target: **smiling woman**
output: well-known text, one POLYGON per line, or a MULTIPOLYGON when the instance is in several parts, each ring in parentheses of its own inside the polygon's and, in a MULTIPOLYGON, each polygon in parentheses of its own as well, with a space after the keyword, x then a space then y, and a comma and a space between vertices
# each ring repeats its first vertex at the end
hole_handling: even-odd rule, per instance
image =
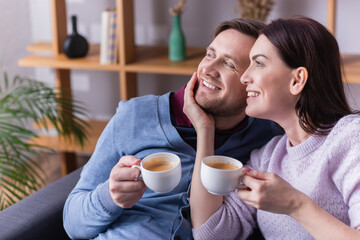
MULTIPOLYGON (((283 120, 290 121, 290 116, 294 122, 298 120, 294 110, 297 101, 299 97, 298 93, 292 93, 296 88, 291 88, 292 83, 300 91, 305 83, 304 81, 302 86, 296 85, 291 80, 296 79, 292 76, 297 73, 285 63, 279 55, 278 50, 272 46, 272 43, 263 35, 261 35, 256 42, 250 53, 251 63, 249 67, 241 77, 241 82, 246 85, 246 90, 248 93, 246 112, 248 115, 260 118, 273 120, 278 123, 283 120)), ((307 75, 307 70, 303 68, 300 68, 301 74, 306 73, 307 75)))

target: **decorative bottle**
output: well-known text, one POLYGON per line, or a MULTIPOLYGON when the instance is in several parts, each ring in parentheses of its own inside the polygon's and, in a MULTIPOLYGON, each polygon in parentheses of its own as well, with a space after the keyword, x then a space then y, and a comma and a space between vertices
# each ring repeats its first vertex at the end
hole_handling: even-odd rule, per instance
POLYGON ((169 44, 168 48, 169 52, 169 57, 170 61, 182 61, 186 59, 186 43, 185 36, 182 30, 181 24, 181 20, 180 16, 173 16, 173 24, 169 39, 169 44))
POLYGON ((74 14, 71 18, 72 22, 72 34, 71 34, 65 38, 63 45, 63 50, 66 56, 70 58, 80 58, 86 56, 86 55, 88 51, 88 43, 86 39, 77 32, 77 19, 75 15, 74 14))

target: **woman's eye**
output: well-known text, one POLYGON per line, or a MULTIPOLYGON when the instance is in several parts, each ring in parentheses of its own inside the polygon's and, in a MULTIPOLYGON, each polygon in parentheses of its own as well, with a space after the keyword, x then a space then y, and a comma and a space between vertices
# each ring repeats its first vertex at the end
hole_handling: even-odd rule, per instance
POLYGON ((259 61, 255 60, 255 64, 257 67, 261 67, 264 65, 259 61))

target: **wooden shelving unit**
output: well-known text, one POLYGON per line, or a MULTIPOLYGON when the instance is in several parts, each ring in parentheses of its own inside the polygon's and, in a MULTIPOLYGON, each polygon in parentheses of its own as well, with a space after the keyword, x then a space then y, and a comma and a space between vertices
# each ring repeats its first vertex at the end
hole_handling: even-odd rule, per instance
MULTIPOLYGON (((85 58, 75 59, 69 59, 62 53, 58 55, 30 55, 18 61, 20 66, 37 67, 49 67, 59 69, 82 69, 93 70, 114 71, 118 71, 120 66, 116 64, 108 65, 99 65, 99 58, 100 48, 99 44, 91 44, 87 55, 85 58)), ((28 51, 42 51, 49 52, 49 50, 52 45, 51 43, 36 43, 27 47, 28 51)))
MULTIPOLYGON (((134 61, 125 65, 115 64, 103 65, 99 64, 100 59, 99 58, 100 48, 99 44, 90 44, 89 52, 86 57, 78 59, 69 59, 62 53, 56 56, 52 55, 30 55, 18 61, 20 66, 33 67, 48 67, 62 69, 78 69, 91 70, 114 71, 120 72, 149 73, 191 75, 196 70, 197 65, 204 55, 205 49, 203 48, 187 48, 187 55, 188 57, 186 61, 178 62, 170 62, 168 59, 167 50, 167 46, 136 46, 135 51, 136 55, 134 61)), ((43 42, 32 44, 27 47, 28 51, 42 51, 49 52, 52 44, 43 42)), ((125 100, 130 98, 121 98, 125 100)))
MULTIPOLYGON (((359 84, 360 82, 360 55, 356 54, 342 54, 342 59, 344 67, 344 81, 348 83, 354 83, 359 84)), ((328 0, 327 3, 327 26, 330 31, 335 35, 336 33, 336 16, 337 4, 337 0, 328 0)))
MULTIPOLYGON (((42 134, 40 138, 33 138, 31 141, 32 144, 37 144, 43 146, 45 145, 50 148, 65 152, 78 152, 91 153, 94 151, 96 143, 102 131, 105 127, 107 122, 92 120, 88 120, 89 126, 89 133, 87 142, 84 147, 80 149, 79 147, 68 141, 62 138, 58 138, 57 136, 47 135, 43 135, 42 134)), ((36 125, 35 128, 37 127, 36 125)))
MULTIPOLYGON (((29 67, 49 67, 55 70, 56 79, 55 79, 57 87, 71 94, 70 75, 70 71, 75 69, 90 70, 114 71, 119 73, 120 88, 121 100, 127 100, 137 95, 137 88, 136 83, 137 73, 146 73, 180 75, 190 75, 196 70, 198 65, 205 53, 205 48, 187 48, 187 55, 188 57, 186 61, 175 63, 168 60, 167 46, 136 46, 134 32, 134 13, 133 0, 116 0, 117 11, 118 21, 117 19, 119 42, 119 63, 110 65, 100 65, 100 49, 98 44, 90 44, 89 52, 86 57, 79 59, 68 59, 64 54, 62 50, 62 44, 67 35, 67 27, 66 0, 51 0, 52 28, 53 42, 42 42, 31 44, 26 48, 31 54, 18 61, 20 66, 29 67), (49 54, 37 54, 32 52, 46 52, 49 54)), ((76 168, 74 164, 76 152, 92 153, 96 143, 102 131, 106 125, 106 122, 89 120, 89 140, 86 145, 82 148, 56 136, 42 135, 38 138, 32 140, 34 143, 49 147, 62 153, 62 166, 64 175, 76 168)))
POLYGON ((359 84, 360 82, 360 55, 352 54, 343 54, 342 57, 344 68, 344 81, 348 83, 354 83, 359 84))
MULTIPOLYGON (((99 45, 94 44, 90 44, 90 49, 88 54, 85 58, 77 59, 68 59, 62 52, 62 44, 67 35, 67 29, 66 0, 51 0, 53 42, 41 42, 32 44, 27 47, 28 52, 48 52, 51 54, 43 55, 36 55, 32 54, 20 60, 18 65, 29 67, 49 67, 55 69, 57 87, 71 94, 70 77, 70 71, 74 69, 112 71, 119 72, 120 89, 121 99, 125 100, 136 96, 137 92, 137 88, 136 83, 137 73, 145 73, 179 75, 190 75, 196 70, 198 65, 205 53, 205 48, 187 48, 187 60, 180 62, 169 62, 168 57, 167 46, 136 46, 134 32, 134 13, 133 0, 116 0, 118 20, 117 20, 119 40, 119 63, 111 65, 100 65, 99 56, 99 45)), ((61 152, 63 165, 63 174, 70 172, 75 168, 74 164, 75 152, 81 152, 92 153, 99 136, 107 122, 94 121, 90 120, 90 131, 89 141, 83 149, 55 136, 42 136, 33 142, 50 147, 61 152)), ((360 83, 360 55, 344 55, 343 57, 346 81, 350 83, 360 83)), ((336 0, 328 0, 328 27, 333 33, 335 32, 336 12, 336 0)))

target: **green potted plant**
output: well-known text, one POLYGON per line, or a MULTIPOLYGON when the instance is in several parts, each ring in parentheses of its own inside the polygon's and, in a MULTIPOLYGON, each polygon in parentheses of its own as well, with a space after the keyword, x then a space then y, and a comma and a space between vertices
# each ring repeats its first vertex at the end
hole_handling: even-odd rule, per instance
POLYGON ((44 169, 33 160, 35 155, 39 154, 38 150, 41 146, 30 144, 29 140, 37 136, 36 131, 31 127, 33 123, 40 124, 44 129, 49 130, 49 123, 55 127, 59 135, 69 140, 73 139, 78 144, 83 145, 86 140, 86 135, 87 123, 83 120, 86 116, 85 109, 82 104, 63 94, 59 93, 42 82, 17 76, 10 82, 5 72, 3 78, 0 82, 0 210, 4 209, 41 188, 44 183, 44 169))

